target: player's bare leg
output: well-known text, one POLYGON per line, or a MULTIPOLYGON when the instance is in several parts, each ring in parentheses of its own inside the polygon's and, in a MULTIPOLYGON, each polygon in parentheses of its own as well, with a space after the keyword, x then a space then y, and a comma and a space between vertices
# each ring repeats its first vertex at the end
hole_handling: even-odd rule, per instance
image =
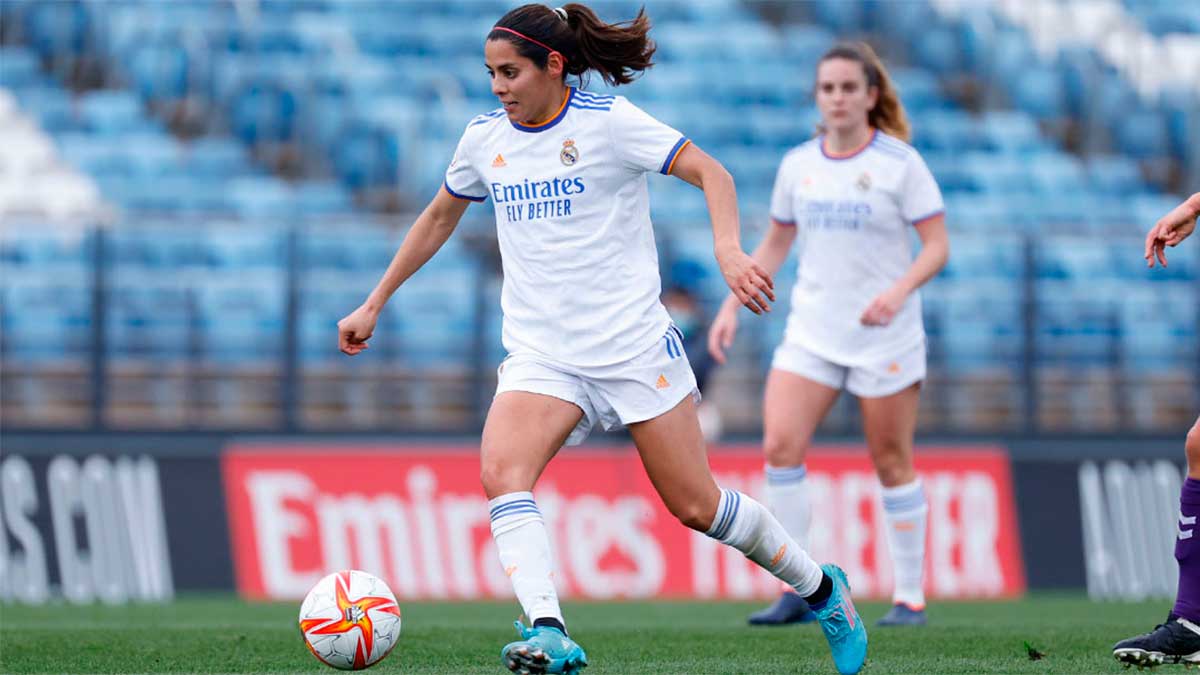
POLYGON ((892 559, 894 584, 892 609, 878 623, 882 626, 909 625, 924 625, 926 621, 923 579, 926 538, 927 505, 923 489, 913 466, 913 447, 921 385, 916 383, 892 395, 874 398, 860 398, 865 437, 880 483, 887 523, 886 534, 892 559))
POLYGON ((719 489, 711 474, 693 399, 689 395, 673 409, 654 419, 628 425, 649 478, 670 512, 687 526, 731 546, 790 586, 810 603, 830 646, 835 664, 840 673, 858 673, 865 661, 867 649, 867 635, 861 620, 850 599, 849 588, 842 570, 832 565, 818 566, 765 507, 740 491, 719 489))
POLYGON ((510 578, 525 615, 532 623, 531 627, 515 622, 521 639, 502 648, 501 663, 514 672, 543 673, 576 672, 587 664, 585 653, 567 634, 553 579, 553 558, 544 522, 532 494, 533 485, 582 417, 583 411, 574 404, 547 395, 508 390, 495 398, 485 423, 481 447, 481 480, 489 500, 491 527, 503 568, 510 578))
MULTIPOLYGON (((764 393, 764 420, 765 490, 766 504, 791 536, 802 546, 807 547, 809 528, 811 524, 811 508, 807 487, 806 455, 816 429, 835 403, 841 391, 791 372, 775 368, 769 372, 764 393)), ((747 620, 753 625, 781 625, 814 621, 816 617, 803 599, 787 587, 771 605, 750 615, 747 620)))

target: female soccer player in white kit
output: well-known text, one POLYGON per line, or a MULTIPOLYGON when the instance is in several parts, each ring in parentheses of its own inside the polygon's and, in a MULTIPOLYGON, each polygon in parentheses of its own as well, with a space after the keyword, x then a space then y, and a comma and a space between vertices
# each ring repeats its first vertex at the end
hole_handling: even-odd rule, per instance
POLYGON ((587 664, 585 652, 569 637, 553 583, 552 558, 544 523, 531 489, 559 447, 580 442, 594 425, 627 425, 649 477, 670 512, 684 524, 738 549, 808 599, 816 609, 840 673, 858 673, 866 656, 867 634, 852 604, 844 573, 834 566, 818 567, 763 505, 738 491, 718 488, 710 472, 695 408, 695 381, 679 337, 659 299, 658 261, 649 215, 646 173, 672 174, 704 190, 713 226, 715 257, 735 296, 755 313, 769 310, 772 280, 740 247, 735 185, 724 168, 681 135, 619 96, 596 95, 567 85, 565 77, 594 70, 611 83, 622 85, 650 66, 649 20, 642 14, 626 24, 606 25, 585 5, 573 3, 553 10, 543 5, 526 5, 506 13, 487 36, 484 55, 493 90, 503 107, 470 120, 447 171, 444 186, 413 225, 383 277, 364 304, 339 323, 340 349, 351 356, 364 350, 385 301, 448 239, 469 203, 493 199, 503 271, 503 341, 509 355, 500 366, 498 389, 485 423, 481 446, 482 483, 490 502, 491 526, 503 567, 532 626, 516 625, 521 639, 502 648, 502 663, 518 672, 575 672, 587 664))
MULTIPOLYGON (((792 535, 804 546, 812 517, 805 487, 805 456, 815 430, 844 388, 859 398, 867 444, 880 481, 895 579, 892 609, 879 624, 925 624, 923 578, 927 505, 913 467, 912 452, 920 385, 926 373, 925 338, 917 289, 940 271, 949 256, 941 193, 922 159, 907 142, 909 130, 904 111, 883 65, 868 44, 835 45, 818 63, 815 98, 822 117, 822 134, 788 152, 780 164, 770 207, 771 227, 752 257, 774 275, 799 235, 802 241, 798 275, 784 339, 775 352, 764 392, 764 448, 768 505, 792 535), (922 240, 921 252, 914 260, 910 247, 910 227, 922 240)), ((814 619, 802 597, 786 591, 774 605, 750 617, 752 624, 781 624, 814 619)), ((737 331, 737 299, 727 299, 710 328, 709 349, 720 364, 737 331)))

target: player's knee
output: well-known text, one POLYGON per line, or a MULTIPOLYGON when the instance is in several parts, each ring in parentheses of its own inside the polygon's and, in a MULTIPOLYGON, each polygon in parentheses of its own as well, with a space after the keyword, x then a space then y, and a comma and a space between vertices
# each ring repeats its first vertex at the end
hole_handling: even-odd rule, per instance
POLYGON ((904 484, 910 482, 915 476, 910 455, 906 450, 903 444, 896 442, 886 442, 873 449, 872 456, 877 475, 882 484, 891 486, 904 484))
POLYGON ((764 455, 768 466, 788 468, 804 464, 808 441, 801 439, 792 438, 782 434, 768 434, 764 439, 764 455))
POLYGON ((485 461, 481 465, 480 479, 486 494, 494 496, 516 492, 532 490, 532 483, 524 467, 493 461, 485 461))
POLYGON ((674 504, 668 504, 669 511, 686 527, 701 532, 706 532, 711 527, 715 514, 715 508, 699 500, 683 500, 674 504))

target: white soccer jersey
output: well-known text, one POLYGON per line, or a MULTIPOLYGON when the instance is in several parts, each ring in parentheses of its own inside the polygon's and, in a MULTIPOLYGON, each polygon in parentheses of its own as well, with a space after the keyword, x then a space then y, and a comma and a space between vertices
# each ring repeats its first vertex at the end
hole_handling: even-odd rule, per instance
POLYGON ((891 287, 909 269, 913 258, 910 227, 945 212, 940 190, 921 157, 911 146, 880 131, 873 131, 871 140, 859 150, 838 157, 825 152, 820 136, 791 150, 781 162, 773 192, 770 212, 774 221, 799 227, 800 265, 784 339, 803 346, 821 357, 844 366, 858 366, 903 353, 925 340, 919 293, 914 292, 887 327, 862 326, 859 316, 879 294, 891 287))
POLYGON ((474 201, 493 200, 504 276, 501 302, 503 314, 503 343, 508 353, 535 353, 577 366, 608 365, 632 359, 663 337, 670 319, 659 299, 661 292, 657 252, 650 219, 646 173, 656 171, 667 175, 688 139, 619 96, 597 95, 570 87, 559 111, 541 126, 525 126, 509 121, 502 108, 477 117, 468 124, 445 178, 445 188, 451 195, 474 201))

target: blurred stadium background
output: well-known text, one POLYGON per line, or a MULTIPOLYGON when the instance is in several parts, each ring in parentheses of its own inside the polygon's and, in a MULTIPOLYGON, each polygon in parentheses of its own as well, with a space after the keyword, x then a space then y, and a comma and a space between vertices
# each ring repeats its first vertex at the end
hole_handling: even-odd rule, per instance
MULTIPOLYGON (((482 37, 511 4, 489 0, 3 1, 0 5, 0 378, 4 523, 0 530, 0 597, 35 603, 60 594, 77 601, 168 598, 174 590, 237 589, 249 597, 290 597, 311 578, 262 572, 275 535, 295 569, 363 563, 363 542, 336 554, 324 528, 324 558, 295 543, 314 533, 281 517, 294 495, 278 483, 275 517, 284 529, 269 536, 250 473, 291 466, 315 484, 336 478, 339 457, 360 457, 367 472, 387 471, 419 528, 422 504, 449 488, 480 501, 470 458, 501 360, 498 262, 490 205, 471 209, 451 242, 392 300, 368 353, 350 361, 337 352, 335 322, 359 303, 384 270, 406 228, 436 189, 465 122, 495 105, 482 64, 482 37), (120 560, 139 561, 136 573, 118 570, 120 560), (396 453, 372 465, 380 444, 396 453)), ((623 93, 723 161, 737 179, 746 247, 761 237, 775 168, 786 149, 810 137, 817 118, 811 95, 816 59, 839 38, 867 38, 888 62, 912 121, 915 141, 944 190, 953 252, 946 270, 923 290, 931 359, 917 442, 929 450, 923 470, 946 475, 947 566, 967 569, 973 474, 988 475, 987 521, 998 533, 985 552, 1003 578, 935 591, 942 596, 1010 597, 1030 588, 1087 588, 1095 598, 1167 598, 1175 591, 1171 550, 1184 433, 1200 409, 1200 242, 1171 250, 1168 269, 1147 271, 1141 256, 1143 232, 1184 196, 1200 189, 1200 4, 1167 0, 908 0, 648 0, 659 64, 623 93)), ((713 465, 753 489, 762 380, 787 314, 743 322, 732 364, 713 373, 705 392, 732 446, 716 445, 713 465)), ((658 177, 650 185, 665 286, 685 287, 710 311, 727 291, 714 264, 702 194, 676 180, 658 177)), ((770 585, 636 586, 637 555, 618 550, 616 567, 636 573, 572 582, 578 595, 770 595, 770 585)), ((599 453, 564 463, 562 491, 598 475, 605 500, 637 483, 629 456, 599 453)), ((873 489, 869 469, 831 451, 813 458, 847 513, 873 489)), ((859 447, 857 406, 846 396, 822 428, 822 443, 859 447)), ((425 576, 410 589, 413 597, 489 595, 488 586, 438 582, 429 558, 425 576)), ((598 0, 588 3, 609 21, 633 17, 639 2, 598 0)), ((786 293, 795 262, 776 277, 786 293)))

